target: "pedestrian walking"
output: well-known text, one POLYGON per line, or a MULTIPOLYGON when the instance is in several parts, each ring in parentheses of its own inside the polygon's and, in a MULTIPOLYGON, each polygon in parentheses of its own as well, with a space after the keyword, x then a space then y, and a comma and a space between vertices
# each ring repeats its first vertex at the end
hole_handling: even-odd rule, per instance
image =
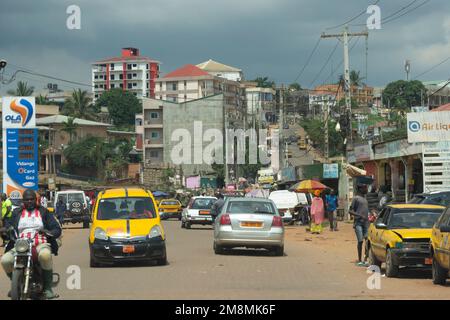
POLYGON ((312 199, 311 212, 311 227, 310 229, 311 233, 315 234, 319 234, 321 233, 323 228, 322 224, 324 220, 325 213, 324 202, 322 198, 320 197, 321 195, 321 191, 319 190, 315 190, 314 193, 314 198, 312 199))
POLYGON ((63 201, 62 198, 59 198, 58 202, 56 204, 56 212, 55 210, 56 216, 57 218, 60 223, 61 227, 63 225, 64 221, 64 214, 66 210, 66 205, 63 201))
POLYGON ((337 226, 337 214, 338 200, 337 195, 335 190, 331 190, 331 193, 326 195, 326 205, 328 218, 330 225, 330 231, 338 231, 337 226))
MULTIPOLYGON (((1 198, 2 206, 1 221, 1 225, 0 227, 6 226, 10 220, 12 216, 12 203, 5 193, 2 193, 1 198)), ((6 233, 2 233, 1 237, 3 242, 2 245, 3 248, 5 246, 8 240, 8 237, 6 233)))
POLYGON ((350 215, 354 216, 354 226, 355 232, 357 239, 358 266, 367 266, 366 261, 368 253, 366 249, 364 260, 362 258, 362 250, 364 241, 367 241, 369 224, 369 211, 368 202, 365 196, 367 193, 367 186, 363 185, 357 185, 357 195, 353 199, 349 211, 350 215))

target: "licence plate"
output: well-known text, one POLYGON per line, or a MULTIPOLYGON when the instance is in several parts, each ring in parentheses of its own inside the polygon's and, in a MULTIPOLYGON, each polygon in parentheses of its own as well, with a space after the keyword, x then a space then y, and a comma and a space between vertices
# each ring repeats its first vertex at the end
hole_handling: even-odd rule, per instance
POLYGON ((133 253, 135 252, 135 248, 134 245, 126 245, 124 246, 123 247, 123 253, 133 253))
POLYGON ((258 228, 262 227, 262 222, 241 222, 241 227, 249 227, 258 228))
POLYGON ((202 215, 209 215, 210 213, 210 211, 199 211, 199 214, 202 215))
POLYGON ((432 258, 425 258, 425 265, 432 265, 432 258))

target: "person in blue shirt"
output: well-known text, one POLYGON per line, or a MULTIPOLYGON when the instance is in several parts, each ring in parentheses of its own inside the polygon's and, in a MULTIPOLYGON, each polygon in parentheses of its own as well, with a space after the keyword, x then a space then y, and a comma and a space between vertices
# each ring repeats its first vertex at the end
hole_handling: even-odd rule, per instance
POLYGON ((326 195, 326 207, 329 221, 330 225, 330 231, 338 231, 337 224, 337 215, 338 199, 335 190, 331 190, 331 193, 326 195))

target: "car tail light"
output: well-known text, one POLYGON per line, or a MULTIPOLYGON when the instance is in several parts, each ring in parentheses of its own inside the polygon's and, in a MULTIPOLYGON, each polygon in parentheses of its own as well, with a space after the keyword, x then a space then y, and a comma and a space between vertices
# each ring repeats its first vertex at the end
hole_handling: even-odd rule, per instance
POLYGON ((274 216, 273 218, 272 227, 281 227, 283 226, 282 219, 280 216, 274 216))
POLYGON ((231 220, 229 214, 224 214, 223 216, 222 214, 220 221, 220 225, 231 225, 231 220))

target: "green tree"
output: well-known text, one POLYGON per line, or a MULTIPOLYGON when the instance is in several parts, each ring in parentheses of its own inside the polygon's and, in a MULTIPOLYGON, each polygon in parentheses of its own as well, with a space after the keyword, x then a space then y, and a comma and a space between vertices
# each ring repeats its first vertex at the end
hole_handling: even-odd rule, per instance
POLYGON ((398 80, 399 81, 392 82, 387 85, 383 92, 383 103, 384 105, 394 109, 397 109, 404 113, 410 110, 411 106, 421 105, 422 101, 422 95, 425 96, 427 91, 423 83, 417 80, 410 81, 398 80))
POLYGON ((48 105, 53 104, 48 100, 47 96, 44 96, 41 95, 37 96, 35 100, 36 104, 43 105, 48 105))
POLYGON ((15 90, 9 90, 6 92, 10 95, 15 96, 30 96, 32 95, 34 91, 34 87, 32 86, 28 86, 27 82, 19 81, 15 90))
MULTIPOLYGON (((304 128, 308 135, 310 140, 311 140, 317 145, 320 150, 324 153, 325 149, 325 141, 324 130, 325 124, 322 120, 314 119, 309 120, 304 120, 301 125, 304 128)), ((342 154, 343 146, 343 139, 342 135, 335 131, 336 121, 331 120, 328 122, 329 140, 329 152, 330 158, 342 154)))
POLYGON ((118 126, 129 125, 133 125, 135 121, 135 114, 142 112, 142 105, 140 101, 131 93, 118 88, 119 89, 113 89, 103 93, 97 101, 96 104, 97 109, 100 109, 102 107, 107 107, 112 120, 113 120, 114 125, 118 126))
POLYGON ((67 98, 64 104, 63 110, 62 114, 76 118, 81 118, 89 120, 96 120, 96 111, 94 107, 91 103, 88 94, 88 92, 80 89, 75 89, 72 93, 71 97, 67 98))
POLYGON ((71 117, 68 117, 67 121, 63 123, 63 127, 61 130, 69 134, 69 144, 73 142, 73 139, 76 135, 76 129, 78 128, 78 124, 76 123, 75 122, 75 118, 71 117))
POLYGON ((254 80, 252 81, 257 82, 257 87, 266 88, 272 88, 275 86, 275 82, 268 79, 270 78, 267 77, 258 77, 254 80))
POLYGON ((302 89, 300 84, 298 83, 293 83, 289 85, 289 90, 292 91, 300 91, 302 89))
POLYGON ((360 86, 362 83, 362 78, 360 76, 360 71, 358 71, 352 70, 350 73, 350 82, 352 86, 360 86))

